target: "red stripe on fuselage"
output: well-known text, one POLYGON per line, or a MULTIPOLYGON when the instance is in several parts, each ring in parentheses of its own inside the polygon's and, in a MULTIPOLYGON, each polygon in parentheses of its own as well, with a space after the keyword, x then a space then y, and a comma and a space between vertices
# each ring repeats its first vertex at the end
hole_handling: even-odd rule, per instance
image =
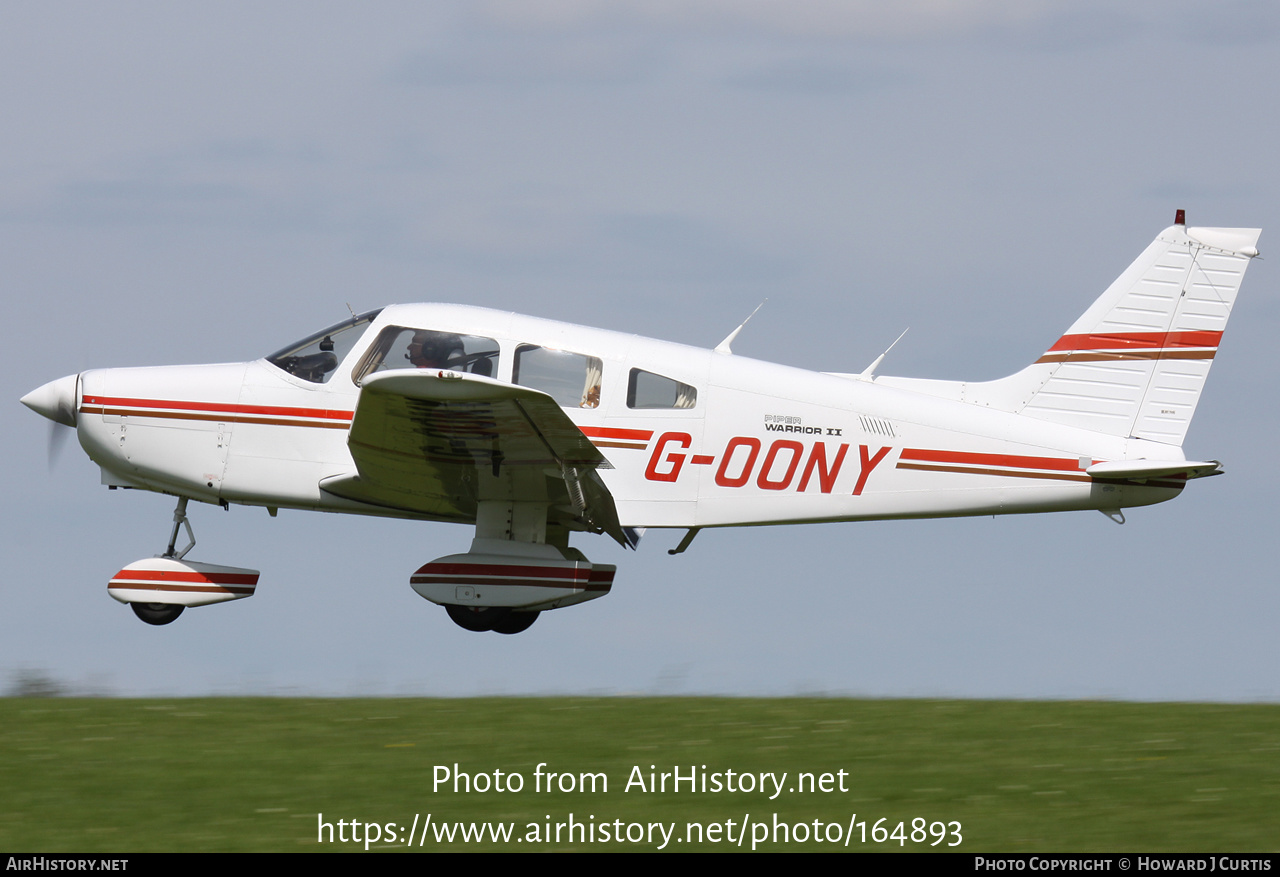
MULTIPOLYGON (((1077 472, 1081 471, 1080 461, 1077 457, 1068 459, 1044 457, 919 449, 903 449, 899 460, 910 461, 968 464, 978 466, 992 466, 1077 472)), ((1091 460, 1091 464, 1099 461, 1091 460)))
POLYGON ((1007 469, 993 469, 968 466, 961 466, 904 462, 900 460, 896 465, 896 469, 987 475, 1010 477, 1091 482, 1092 478, 1086 474, 1048 471, 1034 471, 1007 469))
MULTIPOLYGON (((353 416, 353 411, 293 407, 186 401, 93 396, 85 395, 82 401, 82 405, 156 409, 166 411, 212 413, 266 417, 299 418, 311 418, 349 423, 353 416)), ((146 412, 129 412, 138 416, 146 416, 146 412)), ((239 419, 233 416, 226 419, 233 421, 239 419)))
POLYGON ((579 427, 580 431, 589 438, 597 438, 646 442, 654 435, 652 430, 614 428, 602 427, 579 427))

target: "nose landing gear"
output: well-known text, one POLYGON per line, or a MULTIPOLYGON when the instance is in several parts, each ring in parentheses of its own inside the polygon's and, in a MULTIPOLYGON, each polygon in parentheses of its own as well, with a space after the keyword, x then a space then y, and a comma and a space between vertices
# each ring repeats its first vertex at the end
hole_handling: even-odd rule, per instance
POLYGON ((158 626, 168 624, 177 619, 185 609, 183 605, 160 603, 147 603, 135 602, 129 604, 137 617, 145 623, 158 626))
POLYGON ((256 570, 210 564, 183 560, 196 541, 186 513, 188 499, 184 497, 178 499, 169 543, 164 554, 133 562, 114 575, 108 585, 108 594, 118 601, 129 604, 138 618, 151 625, 164 625, 172 622, 189 606, 200 606, 248 597, 254 593, 260 573, 256 570), (180 552, 176 548, 180 528, 186 529, 188 543, 180 552))

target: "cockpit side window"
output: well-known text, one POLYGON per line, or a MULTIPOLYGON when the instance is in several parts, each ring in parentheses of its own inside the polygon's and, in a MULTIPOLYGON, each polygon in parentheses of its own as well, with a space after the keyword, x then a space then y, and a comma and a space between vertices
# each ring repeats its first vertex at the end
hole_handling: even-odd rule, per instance
POLYGON ((267 357, 268 362, 294 376, 310 382, 320 384, 327 383, 335 372, 338 366, 355 345, 369 324, 381 311, 375 310, 357 316, 337 324, 267 357))
POLYGON ((398 326, 388 326, 383 329, 352 371, 352 380, 358 387, 369 374, 384 370, 421 368, 461 372, 491 377, 496 376, 500 346, 495 340, 487 337, 398 326))
POLYGON ((546 392, 562 407, 594 409, 599 406, 603 368, 601 358, 533 345, 525 344, 517 347, 512 379, 514 383, 546 392))
POLYGON ((627 407, 633 409, 690 409, 696 406, 697 392, 695 388, 687 384, 653 373, 639 369, 632 368, 629 375, 627 398, 627 407))

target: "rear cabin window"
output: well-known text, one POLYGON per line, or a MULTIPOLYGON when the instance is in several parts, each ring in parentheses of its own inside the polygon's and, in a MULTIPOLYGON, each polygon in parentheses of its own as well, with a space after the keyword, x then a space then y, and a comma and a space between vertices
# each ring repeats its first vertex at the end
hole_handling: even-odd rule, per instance
POLYGON ((353 370, 352 379, 357 386, 370 374, 380 371, 399 369, 436 369, 495 377, 497 372, 499 347, 496 341, 487 337, 397 326, 389 326, 384 328, 353 370))
POLYGON ((602 375, 602 361, 597 357, 526 344, 516 349, 512 381, 516 384, 539 390, 548 394, 562 407, 595 409, 599 405, 602 375))
POLYGON ((627 407, 633 409, 690 409, 696 406, 697 392, 695 388, 687 384, 650 372, 634 368, 630 370, 627 395, 627 407))

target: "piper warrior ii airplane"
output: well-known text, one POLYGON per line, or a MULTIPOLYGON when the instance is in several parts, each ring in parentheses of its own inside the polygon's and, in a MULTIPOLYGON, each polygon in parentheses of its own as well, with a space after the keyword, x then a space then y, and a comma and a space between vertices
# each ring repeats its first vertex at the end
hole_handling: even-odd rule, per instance
POLYGON ((458 304, 393 305, 346 320, 258 361, 248 363, 92 370, 58 379, 29 393, 21 402, 58 424, 70 426, 110 487, 146 489, 178 497, 167 551, 124 567, 110 581, 107 592, 151 625, 171 623, 183 609, 251 596, 258 571, 184 560, 195 541, 186 514, 189 501, 379 515, 473 525, 470 550, 431 561, 412 574, 411 587, 467 630, 518 633, 542 612, 600 597, 611 589, 616 567, 592 562, 569 544, 571 532, 603 533, 633 548, 643 527, 686 529, 675 555, 705 527, 1044 512, 1095 509, 1123 522, 1122 509, 1170 500, 1192 479, 1221 473, 1218 461, 1187 461, 1181 447, 1249 261, 1257 255, 1258 229, 1187 228, 1180 210, 1176 219, 1038 360, 1009 377, 983 384, 875 376, 879 359, 860 374, 816 373, 732 355, 733 334, 714 351, 458 304), (181 526, 189 544, 177 550, 181 526))

